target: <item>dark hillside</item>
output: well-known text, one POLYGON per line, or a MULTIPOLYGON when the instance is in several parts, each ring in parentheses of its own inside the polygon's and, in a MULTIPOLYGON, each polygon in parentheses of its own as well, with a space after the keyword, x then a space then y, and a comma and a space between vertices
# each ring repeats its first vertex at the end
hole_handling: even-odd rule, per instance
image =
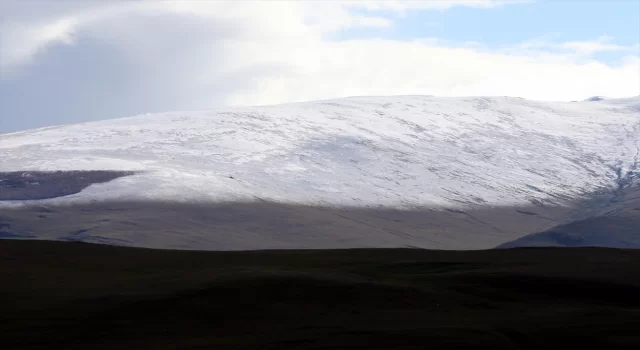
POLYGON ((618 196, 599 214, 585 219, 558 226, 545 231, 528 235, 499 246, 501 248, 508 248, 530 246, 562 246, 566 247, 589 246, 594 246, 620 248, 640 248, 640 186, 626 190, 618 196))
POLYGON ((1 326, 0 349, 320 349, 346 348, 377 349, 541 349, 588 346, 636 349, 640 346, 640 251, 593 248, 558 249, 534 248, 487 251, 433 251, 413 249, 387 249, 288 251, 216 252, 152 250, 68 242, 0 240, 1 326))

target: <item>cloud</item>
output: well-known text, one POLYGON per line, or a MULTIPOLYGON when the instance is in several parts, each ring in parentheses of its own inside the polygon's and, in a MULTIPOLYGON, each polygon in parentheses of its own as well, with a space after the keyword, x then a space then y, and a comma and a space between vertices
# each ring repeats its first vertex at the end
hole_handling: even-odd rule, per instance
MULTIPOLYGON (((295 74, 260 79, 254 91, 240 91, 229 95, 234 104, 248 104, 320 99, 334 96, 408 94, 425 94, 447 96, 492 95, 523 96, 527 98, 545 100, 571 100, 593 95, 626 96, 640 93, 637 78, 640 74, 640 60, 631 56, 622 65, 614 67, 595 61, 577 62, 571 57, 557 54, 517 55, 459 47, 442 47, 432 41, 353 40, 341 42, 323 42, 301 50, 281 48, 276 51, 282 56, 277 59, 294 67, 295 74)), ((246 48, 249 52, 262 50, 246 48)))
POLYGON ((348 0, 343 2, 344 6, 353 7, 364 8, 368 10, 375 11, 388 10, 396 12, 404 12, 408 10, 426 10, 433 9, 444 10, 459 6, 463 6, 481 8, 490 8, 503 6, 509 4, 516 4, 532 2, 532 0, 447 0, 443 1, 425 0, 409 0, 399 1, 377 0, 370 1, 364 0, 348 0))
POLYGON ((196 109, 227 105, 269 104, 357 95, 423 94, 449 96, 472 95, 506 95, 545 100, 572 100, 594 95, 625 96, 640 94, 637 78, 640 74, 638 52, 620 48, 608 36, 582 42, 531 41, 512 48, 491 49, 479 43, 458 43, 436 38, 425 38, 408 41, 375 39, 334 40, 332 34, 354 27, 388 27, 394 24, 387 12, 400 13, 417 9, 444 10, 453 6, 495 7, 513 3, 502 1, 437 1, 265 2, 161 1, 114 2, 75 2, 26 6, 31 2, 0 2, 0 70, 0 107, 3 115, 21 115, 10 124, 12 129, 173 109, 196 109), (628 55, 615 65, 598 62, 590 56, 603 50, 614 50, 628 55), (20 91, 20 103, 15 101, 14 91, 20 91))
POLYGON ((612 37, 604 35, 592 40, 559 42, 550 40, 558 35, 549 35, 547 36, 528 40, 510 49, 519 50, 545 50, 553 52, 559 52, 570 53, 578 56, 585 57, 591 56, 596 53, 603 52, 610 52, 615 51, 632 53, 638 50, 638 44, 626 46, 614 44, 610 43, 615 39, 612 37))
POLYGON ((589 41, 577 41, 565 42, 560 46, 565 49, 571 50, 579 54, 588 56, 598 52, 615 51, 629 51, 634 49, 634 47, 630 47, 612 44, 609 43, 614 39, 608 36, 601 36, 595 40, 589 41))
POLYGON ((26 25, 18 23, 3 23, 0 27, 0 66, 0 71, 4 71, 8 69, 12 66, 29 63, 35 54, 44 50, 50 45, 59 44, 73 44, 72 31, 75 26, 73 18, 61 18, 49 23, 45 23, 40 25, 26 25))
POLYGON ((73 33, 84 27, 106 20, 125 16, 140 15, 152 16, 165 13, 210 18, 216 20, 247 20, 246 24, 254 26, 252 22, 259 21, 257 27, 273 32, 272 28, 283 29, 278 35, 293 29, 311 29, 324 33, 354 27, 388 27, 393 24, 390 19, 379 16, 351 14, 349 10, 360 8, 372 11, 391 11, 401 13, 408 10, 427 9, 446 9, 457 6, 465 6, 489 8, 528 1, 520 0, 498 0, 398 1, 364 0, 336 2, 308 2, 276 1, 267 3, 261 2, 210 2, 190 0, 122 2, 93 2, 61 1, 54 4, 27 2, 21 3, 16 1, 6 0, 0 7, 5 16, 0 15, 0 68, 6 71, 22 64, 29 63, 34 56, 48 47, 57 44, 73 44, 73 33), (13 17, 20 19, 28 21, 14 21, 13 17), (259 24, 271 24, 267 26, 259 24))

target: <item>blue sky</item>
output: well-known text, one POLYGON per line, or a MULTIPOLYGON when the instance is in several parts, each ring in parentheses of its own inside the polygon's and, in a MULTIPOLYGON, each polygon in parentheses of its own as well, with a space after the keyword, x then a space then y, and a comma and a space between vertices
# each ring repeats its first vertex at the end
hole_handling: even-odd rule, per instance
POLYGON ((492 0, 379 1, 375 0, 331 1, 203 1, 197 0, 137 1, 58 1, 0 0, 0 133, 45 126, 121 117, 150 112, 215 108, 224 106, 272 104, 360 95, 518 96, 530 99, 564 101, 584 99, 594 95, 621 97, 640 95, 640 1, 543 1, 515 2, 492 0))
MULTIPOLYGON (((524 41, 538 38, 553 41, 587 41, 602 36, 608 36, 612 38, 611 42, 623 46, 630 46, 640 44, 640 0, 622 0, 598 1, 594 0, 574 1, 563 1, 534 1, 492 8, 456 7, 444 10, 418 10, 400 14, 390 11, 375 11, 363 9, 355 10, 360 14, 381 16, 393 20, 393 26, 386 28, 348 28, 336 34, 336 38, 346 40, 352 39, 379 38, 401 40, 409 40, 427 37, 448 40, 459 43, 474 42, 490 48, 497 48, 516 45, 524 41)), ((597 53, 605 62, 615 62, 626 53, 623 52, 597 53)))

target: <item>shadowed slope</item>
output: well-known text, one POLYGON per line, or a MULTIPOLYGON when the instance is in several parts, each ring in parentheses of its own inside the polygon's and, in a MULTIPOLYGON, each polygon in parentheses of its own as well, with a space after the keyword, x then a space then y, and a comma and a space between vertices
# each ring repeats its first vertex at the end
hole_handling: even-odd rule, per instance
MULTIPOLYGON (((101 243, 158 248, 214 250, 330 248, 391 247, 415 247, 437 249, 481 249, 494 247, 535 246, 583 246, 640 247, 640 190, 630 180, 608 194, 595 194, 572 207, 545 204, 505 207, 475 206, 463 209, 439 208, 396 209, 390 208, 353 208, 287 204, 265 201, 209 203, 192 203, 145 201, 105 201, 67 205, 56 205, 43 201, 29 201, 30 205, 6 205, 0 209, 0 238, 30 238, 101 243), (519 239, 523 236, 540 231, 544 232, 519 239)), ((103 182, 133 173, 96 171, 90 172, 45 172, 0 173, 0 198, 43 198, 76 192, 94 182, 103 182)))
POLYGON ((627 190, 608 206, 598 215, 581 220, 558 226, 548 230, 526 236, 499 246, 499 248, 506 248, 532 246, 564 246, 568 247, 585 246, 593 246, 623 248, 640 248, 640 187, 635 187, 627 190))
POLYGON ((465 210, 457 209, 419 209, 411 210, 360 208, 337 208, 297 205, 268 202, 202 204, 147 202, 109 202, 67 206, 31 206, 0 210, 0 235, 10 238, 31 238, 80 241, 157 248, 213 250, 354 248, 371 247, 413 247, 447 249, 473 249, 490 248, 509 240, 562 223, 573 214, 569 208, 556 207, 482 208, 465 210))
POLYGON ((93 184, 100 183, 105 183, 121 177, 135 174, 135 172, 119 171, 61 171, 49 172, 27 171, 22 171, 18 172, 0 172, 0 201, 19 200, 32 200, 56 198, 81 192, 84 189, 93 184))

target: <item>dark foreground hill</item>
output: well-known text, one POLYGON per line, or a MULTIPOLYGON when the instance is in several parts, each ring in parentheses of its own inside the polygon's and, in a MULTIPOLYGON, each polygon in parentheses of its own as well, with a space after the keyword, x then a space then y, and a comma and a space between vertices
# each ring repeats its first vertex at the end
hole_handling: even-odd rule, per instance
POLYGON ((532 248, 486 251, 433 251, 413 249, 389 249, 223 252, 153 250, 69 242, 0 240, 0 327, 0 349, 323 349, 336 348, 369 349, 534 349, 595 347, 636 349, 640 346, 640 251, 596 248, 532 248))

